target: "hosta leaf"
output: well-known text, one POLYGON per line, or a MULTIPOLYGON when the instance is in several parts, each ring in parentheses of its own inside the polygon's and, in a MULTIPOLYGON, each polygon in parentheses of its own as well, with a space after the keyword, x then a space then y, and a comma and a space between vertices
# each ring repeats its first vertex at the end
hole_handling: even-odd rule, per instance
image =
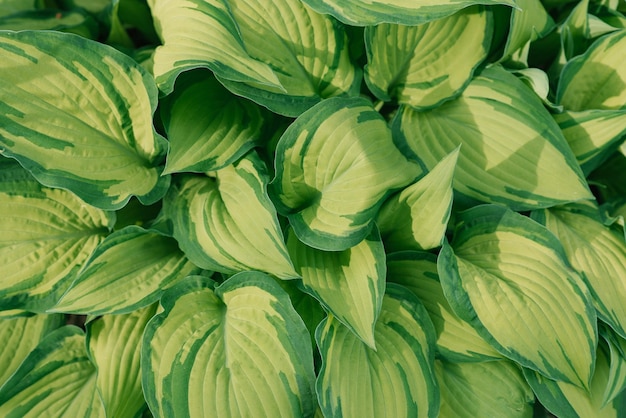
POLYGON ((373 231, 368 237, 352 248, 342 251, 332 252, 315 249, 301 243, 290 228, 287 241, 287 247, 296 269, 302 278, 304 289, 318 300, 334 317, 345 325, 370 347, 375 349, 374 326, 380 312, 385 286, 385 251, 377 231, 373 231))
POLYGON ((526 367, 536 370, 550 378, 562 380, 584 388, 588 387, 591 377, 597 340, 596 317, 587 289, 579 276, 570 268, 560 243, 547 229, 526 217, 496 205, 482 205, 459 214, 459 224, 452 246, 445 242, 438 259, 438 269, 444 293, 457 315, 472 324, 479 334, 504 355, 526 367))
POLYGON ((626 307, 624 303, 626 296, 626 243, 624 239, 624 235, 604 225, 600 212, 594 205, 570 204, 535 213, 533 217, 546 226, 561 242, 569 260, 573 267, 583 274, 593 297, 593 301, 599 318, 603 320, 625 339, 626 337, 626 307))
POLYGON ((39 315, 0 319, 0 340, 2 343, 2 349, 0 352, 0 388, 5 383, 26 357, 49 332, 59 327, 63 322, 63 316, 54 314, 52 315, 39 315))
POLYGON ((352 247, 368 235, 374 217, 382 200, 392 190, 404 186, 419 176, 422 171, 420 167, 406 159, 395 145, 385 121, 366 99, 359 98, 332 98, 324 101, 303 114, 288 128, 280 139, 276 151, 276 177, 271 183, 274 200, 279 211, 288 217, 296 235, 306 244, 319 249, 340 251, 352 247))
POLYGON ((317 379, 317 392, 320 405, 325 418, 395 417, 436 417, 439 407, 439 393, 434 374, 434 347, 435 335, 427 313, 416 297, 406 289, 398 285, 389 284, 385 295, 380 316, 375 328, 376 350, 371 349, 346 327, 330 315, 317 327, 316 338, 322 358, 322 366, 317 379))
MULTIPOLYGON (((606 343, 607 358, 609 362, 608 380, 606 386, 602 399, 602 406, 605 406, 614 401, 618 396, 623 395, 626 388, 626 339, 620 337, 611 330, 602 327, 600 333, 606 343)), ((604 345, 600 345, 601 350, 604 345)))
POLYGON ((24 31, 20 32, 0 32, 0 49, 3 59, 0 69, 0 153, 15 158, 45 185, 69 189, 91 205, 105 209, 119 209, 134 194, 147 204, 158 200, 165 192, 170 177, 160 177, 160 165, 165 149, 165 140, 155 132, 152 122, 152 115, 157 103, 157 91, 151 76, 132 59, 108 46, 73 35, 56 32, 24 31))
POLYGON ((454 363, 436 360, 435 369, 441 393, 441 405, 439 417, 444 418, 506 417, 511 418, 529 418, 533 417, 534 394, 526 382, 519 368, 515 363, 506 360, 474 363, 454 363))
POLYGON ((41 313, 55 304, 71 283, 76 272, 95 249, 99 243, 113 226, 114 218, 111 214, 87 205, 70 191, 47 188, 35 181, 29 173, 12 160, 4 158, 0 160, 0 264, 2 268, 0 279, 0 306, 4 309, 24 309, 41 313))
POLYGON ((152 230, 146 230, 137 226, 128 226, 108 236, 98 247, 79 274, 76 280, 51 311, 98 315, 129 312, 152 303, 158 299, 164 289, 184 277, 197 271, 197 267, 187 260, 174 239, 152 230))
POLYGON ((179 185, 166 196, 165 207, 166 212, 173 223, 174 236, 189 259, 199 266, 207 269, 230 273, 246 270, 258 270, 267 272, 284 279, 298 277, 288 255, 275 209, 266 192, 268 177, 265 166, 256 154, 250 154, 236 164, 228 166, 214 173, 215 178, 206 176, 189 176, 182 179, 179 185))
POLYGON ((566 111, 562 113, 553 115, 586 175, 595 169, 611 155, 626 138, 626 109, 621 110, 589 110, 578 112, 566 111))
POLYGON ((515 52, 522 48, 528 43, 542 37, 554 27, 554 22, 543 6, 541 0, 516 0, 516 7, 511 10, 510 27, 503 53, 503 58, 508 58, 515 52))
POLYGON ((387 280, 404 286, 416 295, 424 305, 434 325, 437 338, 436 347, 439 356, 451 361, 487 361, 502 358, 502 355, 481 337, 470 324, 462 320, 454 313, 445 297, 438 277, 437 266, 437 257, 433 254, 424 252, 406 251, 388 255, 387 263, 387 280))
POLYGON ((455 190, 470 197, 491 203, 501 203, 518 210, 552 206, 558 204, 592 197, 574 156, 558 126, 533 92, 521 81, 500 67, 493 67, 485 70, 470 83, 459 98, 426 112, 416 112, 405 106, 400 109, 393 123, 394 134, 397 140, 403 142, 416 158, 429 168, 433 167, 449 153, 462 144, 454 180, 455 190))
POLYGON ((384 24, 366 27, 365 32, 368 63, 365 67, 365 80, 370 89, 379 99, 387 101, 392 100, 420 109, 433 107, 458 95, 469 81, 475 68, 486 58, 490 47, 492 30, 492 16, 486 8, 472 7, 445 18, 416 26, 406 26, 394 24, 384 24))
POLYGON ((123 315, 106 315, 87 324, 87 349, 95 365, 97 372, 96 386, 108 416, 113 417, 137 417, 146 406, 141 385, 140 358, 140 350, 143 332, 147 323, 156 312, 157 305, 153 304, 141 309, 123 315))
POLYGON ((193 71, 181 75, 178 79, 174 93, 161 101, 161 113, 170 144, 165 172, 203 172, 216 170, 233 163, 260 142, 263 117, 259 107, 252 103, 232 95, 207 71, 193 71))
POLYGON ((162 298, 164 311, 149 322, 144 335, 142 354, 142 379, 147 402, 155 417, 263 417, 311 417, 315 411, 313 356, 308 333, 304 324, 291 305, 288 295, 267 275, 257 272, 241 272, 214 289, 214 281, 194 276, 172 287, 162 298))
MULTIPOLYGON (((315 343, 315 331, 320 322, 326 317, 326 313, 320 304, 320 302, 312 296, 302 291, 297 280, 283 280, 277 282, 288 294, 295 309, 305 324, 311 337, 311 343, 313 347, 315 343)), ((313 353, 318 355, 318 352, 313 353)))
POLYGON ((460 149, 456 149, 435 166, 432 171, 418 181, 392 196, 383 204, 377 218, 377 222, 387 252, 430 249, 440 246, 444 237, 452 206, 453 191, 452 186, 453 176, 460 149))
POLYGON ((72 326, 65 326, 50 333, 26 358, 19 368, 0 389, 0 416, 7 418, 74 417, 105 417, 102 404, 95 390, 95 370, 88 357, 85 348, 84 334, 79 328, 72 326))
POLYGON ((409 1, 405 0, 370 0, 366 1, 354 0, 303 0, 311 7, 321 13, 331 14, 341 21, 350 25, 361 26, 367 26, 385 23, 393 23, 407 25, 416 25, 443 18, 472 5, 481 4, 491 5, 500 4, 515 6, 515 2, 511 0, 461 0, 450 2, 443 2, 432 0, 409 1))
POLYGON ((569 61, 562 72, 557 91, 556 100, 568 110, 577 111, 596 109, 626 109, 626 68, 623 64, 623 58, 626 53, 626 30, 621 30, 602 37, 592 44, 585 54, 576 57, 569 61))
POLYGON ((329 17, 314 12, 297 0, 257 0, 253 1, 233 0, 227 2, 220 0, 190 0, 186 1, 158 1, 152 10, 164 41, 164 46, 157 49, 155 57, 155 71, 157 82, 165 94, 172 91, 174 77, 183 70, 201 67, 210 68, 229 90, 260 103, 277 113, 296 116, 324 98, 346 93, 357 94, 361 78, 350 62, 345 34, 342 27, 329 17), (181 27, 180 21, 187 22, 181 27))
POLYGON ((97 37, 98 27, 96 21, 85 13, 77 10, 64 11, 48 8, 50 9, 26 11, 8 16, 0 19, 0 30, 53 30, 74 33, 93 40, 97 37))

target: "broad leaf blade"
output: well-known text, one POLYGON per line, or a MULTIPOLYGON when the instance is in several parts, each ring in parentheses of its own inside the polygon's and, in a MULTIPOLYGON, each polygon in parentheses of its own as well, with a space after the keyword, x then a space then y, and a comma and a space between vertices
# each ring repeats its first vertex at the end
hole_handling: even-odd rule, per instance
POLYGON ((136 226, 128 226, 110 235, 100 244, 79 274, 76 280, 51 311, 94 315, 124 313, 132 311, 157 301, 164 289, 190 274, 197 272, 198 268, 189 261, 178 247, 176 240, 157 232, 136 226))
POLYGON ((583 388, 589 388, 597 342, 596 317, 588 291, 578 274, 570 268, 560 243, 549 231, 531 219, 494 205, 483 205, 459 214, 459 225, 452 247, 445 242, 438 259, 438 270, 446 298, 459 316, 472 324, 479 334, 504 355, 526 367, 536 370, 550 378, 566 381, 583 388))
POLYGON ((19 308, 42 313, 55 304, 70 285, 78 270, 113 226, 114 218, 111 214, 87 205, 75 195, 68 191, 44 187, 14 161, 3 158, 0 162, 0 263, 2 270, 0 281, 0 304, 3 310, 19 308))
POLYGON ((301 243, 290 228, 288 235, 287 247, 296 269, 302 278, 304 289, 318 300, 336 319, 344 324, 371 348, 375 348, 374 327, 380 311, 385 287, 385 253, 379 234, 375 231, 357 245, 344 251, 336 252, 318 250, 301 243))
POLYGON ((233 276, 213 291, 213 281, 193 276, 169 290, 162 300, 164 311, 149 322, 145 332, 142 353, 142 379, 147 402, 155 417, 204 417, 227 416, 270 417, 293 417, 312 416, 315 411, 313 357, 308 333, 302 321, 292 307, 288 296, 269 276, 256 272, 244 272, 233 276))
POLYGON ((21 32, 0 32, 0 47, 4 61, 0 68, 0 152, 16 159, 45 185, 69 189, 91 205, 105 209, 119 209, 134 194, 147 203, 155 202, 164 194, 169 177, 161 177, 159 165, 165 151, 165 140, 155 132, 151 119, 157 103, 157 91, 151 76, 129 57, 105 45, 73 35, 56 32, 25 31, 21 32))
POLYGON ((417 298, 406 289, 398 285, 390 284, 385 295, 381 312, 375 331, 377 346, 376 351, 370 348, 331 315, 320 324, 316 332, 316 338, 322 358, 322 366, 317 379, 317 394, 323 414, 326 418, 360 418, 365 416, 396 417, 436 417, 439 409, 439 393, 434 374, 434 332, 427 313, 417 298))
POLYGON ((485 70, 471 82, 458 99, 446 103, 428 112, 416 112, 405 106, 401 108, 393 122, 395 138, 404 143, 417 160, 430 169, 458 146, 462 145, 455 173, 454 188, 460 193, 485 202, 505 204, 516 210, 524 210, 584 199, 592 197, 576 159, 559 128, 536 95, 522 82, 500 67, 492 67, 485 70))
POLYGON ((385 196, 391 191, 406 185, 421 174, 421 168, 404 157, 394 143, 385 121, 366 99, 358 98, 332 98, 324 101, 300 116, 286 131, 280 139, 276 151, 276 176, 272 182, 270 191, 279 211, 288 217, 296 235, 307 245, 324 250, 339 251, 352 247, 368 235, 375 215, 385 196))
POLYGON ((471 7, 445 18, 416 26, 405 26, 394 24, 383 24, 367 27, 365 32, 368 63, 365 67, 365 80, 369 88, 379 99, 387 101, 393 100, 420 109, 430 108, 459 95, 461 91, 469 82, 475 69, 487 56, 491 42, 492 24, 491 12, 483 8, 471 7))

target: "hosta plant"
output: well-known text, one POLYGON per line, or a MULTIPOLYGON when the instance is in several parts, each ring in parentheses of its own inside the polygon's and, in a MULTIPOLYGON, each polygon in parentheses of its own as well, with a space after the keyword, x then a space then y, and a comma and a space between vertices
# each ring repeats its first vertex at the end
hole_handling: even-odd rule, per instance
POLYGON ((0 417, 182 417, 623 417, 626 413, 626 145, 626 4, 621 0, 372 0, 0 0, 0 417))

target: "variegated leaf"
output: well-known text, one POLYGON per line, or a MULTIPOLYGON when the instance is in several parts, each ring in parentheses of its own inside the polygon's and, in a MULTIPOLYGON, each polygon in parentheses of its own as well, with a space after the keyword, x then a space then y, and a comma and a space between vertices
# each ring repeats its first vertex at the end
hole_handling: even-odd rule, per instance
POLYGON ((620 396, 624 396, 626 388, 626 339, 619 336, 612 330, 605 327, 600 327, 600 333, 607 345, 600 345, 600 349, 605 349, 605 353, 609 363, 608 377, 601 404, 604 407, 611 403, 620 396))
POLYGON ((152 77, 131 58, 108 46, 74 35, 57 32, 31 31, 14 32, 0 31, 0 49, 4 62, 0 69, 0 153, 15 158, 45 185, 69 189, 91 205, 105 209, 122 208, 133 194, 145 203, 151 203, 163 197, 170 177, 159 177, 162 170, 159 166, 165 152, 166 141, 156 133, 151 119, 157 103, 157 90, 152 77))
POLYGON ((191 277, 168 290, 162 300, 164 311, 153 318, 148 324, 143 338, 142 355, 142 381, 146 399, 154 416, 171 418, 218 417, 310 417, 314 415, 316 406, 314 387, 313 355, 308 332, 304 324, 293 308, 288 296, 271 277, 259 272, 243 272, 233 276, 218 287, 210 279, 191 277))
POLYGON ((544 36, 555 27, 554 21, 546 11, 540 0, 516 0, 516 7, 511 8, 510 27, 502 56, 502 60, 507 59, 524 47, 528 43, 544 36))

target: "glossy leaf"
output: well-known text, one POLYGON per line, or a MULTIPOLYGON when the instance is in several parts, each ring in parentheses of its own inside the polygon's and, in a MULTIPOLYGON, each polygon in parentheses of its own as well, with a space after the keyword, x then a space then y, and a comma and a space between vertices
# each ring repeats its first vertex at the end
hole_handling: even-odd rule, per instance
POLYGON ((419 166, 408 161, 395 145, 385 121, 366 99, 359 98, 336 98, 326 100, 303 114, 289 126, 279 141, 276 151, 276 177, 272 182, 270 191, 280 213, 287 216, 298 238, 307 245, 324 250, 339 251, 352 247, 368 235, 377 211, 384 198, 393 190, 405 186, 420 175, 422 171, 419 166))
POLYGON ((171 288, 162 299, 163 311, 150 321, 144 335, 142 354, 143 388, 150 408, 155 417, 184 418, 228 416, 265 417, 294 417, 313 416, 315 408, 313 357, 308 333, 304 324, 291 305, 288 295, 267 275, 256 272, 244 272, 233 276, 217 288, 210 279, 191 277, 171 288))
POLYGON ((322 366, 317 379, 317 391, 320 406, 325 418, 360 418, 365 416, 406 417, 436 417, 439 409, 439 393, 434 374, 434 348, 435 334, 426 311, 417 298, 401 285, 389 284, 384 298, 381 312, 375 328, 376 350, 371 349, 331 315, 320 324, 316 332, 316 339, 322 358, 322 366))
POLYGON ((108 46, 73 35, 58 32, 30 31, 15 32, 3 31, 0 35, 0 47, 3 57, 3 64, 0 68, 0 153, 16 159, 42 183, 49 186, 69 189, 91 205, 105 209, 122 208, 133 194, 145 203, 151 203, 162 197, 169 181, 169 177, 160 177, 161 171, 159 167, 165 150, 165 140, 155 132, 152 122, 152 117, 157 101, 157 91, 151 76, 132 59, 108 46))
POLYGON ((375 348, 374 327, 381 308, 385 286, 385 251, 378 232, 374 231, 368 237, 352 248, 343 251, 333 252, 314 249, 299 241, 291 229, 288 234, 287 247, 296 269, 301 277, 305 291, 315 297, 335 318, 346 326, 371 348, 375 348))
POLYGON ((100 244, 79 274, 75 281, 59 302, 51 311, 94 315, 124 313, 132 311, 155 302, 165 289, 186 276, 197 272, 198 268, 187 260, 174 239, 152 230, 146 230, 137 226, 128 226, 110 235, 100 244))
POLYGON ((459 214, 458 225, 452 245, 445 243, 438 259, 438 269, 444 293, 457 315, 471 324, 479 334, 505 356, 550 378, 565 381, 582 388, 589 388, 597 342, 596 317, 588 290, 579 275, 570 268, 561 244, 547 229, 526 217, 496 205, 482 205, 459 214))
POLYGON ((504 204, 515 210, 524 210, 591 198, 591 194, 574 156, 558 126, 533 92, 521 81, 500 67, 492 67, 485 70, 471 82, 458 99, 446 103, 428 112, 416 112, 406 107, 401 107, 393 123, 394 134, 397 141, 405 143, 408 152, 430 169, 456 148, 462 145, 455 173, 454 184, 455 190, 472 198, 487 202, 504 204))
POLYGON ((287 252, 275 209, 266 192, 268 177, 266 169, 261 160, 253 153, 236 163, 211 174, 215 177, 203 176, 185 176, 178 185, 170 191, 164 203, 167 216, 172 220, 174 236, 189 259, 202 268, 228 273, 233 273, 246 270, 260 270, 284 279, 294 278, 298 277, 287 252))
POLYGON ((489 51, 493 24, 490 12, 484 8, 471 7, 445 18, 415 26, 406 26, 395 24, 383 24, 367 27, 365 33, 368 63, 365 67, 365 79, 370 90, 381 100, 388 101, 392 100, 420 109, 430 108, 459 95, 461 91, 469 82, 475 69, 486 57, 489 51))

